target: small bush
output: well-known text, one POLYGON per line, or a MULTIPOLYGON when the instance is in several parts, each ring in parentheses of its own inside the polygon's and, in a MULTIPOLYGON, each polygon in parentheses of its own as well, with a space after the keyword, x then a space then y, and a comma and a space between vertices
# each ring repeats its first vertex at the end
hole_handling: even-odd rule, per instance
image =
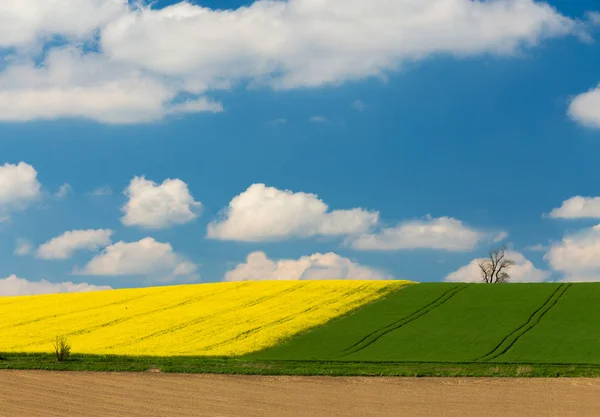
POLYGON ((68 360, 71 352, 71 346, 67 341, 66 337, 62 336, 57 336, 54 343, 54 347, 57 359, 60 362, 68 360))

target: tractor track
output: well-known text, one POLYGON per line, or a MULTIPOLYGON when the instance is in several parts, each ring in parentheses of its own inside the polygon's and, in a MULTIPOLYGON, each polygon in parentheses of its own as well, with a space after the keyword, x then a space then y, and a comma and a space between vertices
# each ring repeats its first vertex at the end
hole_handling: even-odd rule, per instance
POLYGON ((358 352, 368 347, 387 334, 404 326, 430 312, 444 304, 452 298, 459 292, 467 288, 467 285, 463 284, 459 284, 451 288, 445 292, 439 297, 430 303, 422 307, 409 315, 402 318, 382 328, 376 330, 364 337, 352 346, 346 349, 342 357, 358 352))
POLYGON ((531 314, 526 322, 503 338, 500 343, 489 352, 474 361, 481 362, 490 361, 495 359, 509 351, 520 338, 535 327, 545 315, 547 313, 555 306, 572 284, 561 284, 540 307, 531 314))

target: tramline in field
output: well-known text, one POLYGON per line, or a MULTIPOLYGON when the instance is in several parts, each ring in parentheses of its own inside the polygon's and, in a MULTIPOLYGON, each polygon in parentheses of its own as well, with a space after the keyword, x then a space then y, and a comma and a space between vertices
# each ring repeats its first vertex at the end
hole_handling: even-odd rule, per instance
POLYGON ((338 316, 376 300, 408 284, 408 281, 281 281, 204 284, 103 291, 98 292, 0 298, 0 352, 50 352, 56 335, 65 335, 73 345, 74 352, 90 354, 148 355, 166 356, 171 355, 240 355, 272 346, 300 332, 325 323, 338 316))
POLYGON ((492 363, 498 362, 600 364, 600 283, 501 284, 497 285, 474 284, 425 283, 404 288, 377 302, 369 305, 352 314, 299 336, 253 357, 268 360, 331 360, 342 361, 492 363))

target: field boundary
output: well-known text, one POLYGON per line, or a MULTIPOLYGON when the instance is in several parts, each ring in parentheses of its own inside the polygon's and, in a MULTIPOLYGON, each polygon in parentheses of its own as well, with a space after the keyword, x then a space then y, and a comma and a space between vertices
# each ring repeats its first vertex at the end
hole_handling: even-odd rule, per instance
MULTIPOLYGON (((169 329, 164 329, 139 337, 136 339, 107 346, 111 348, 127 346, 157 336, 161 336, 182 330, 189 326, 192 326, 206 321, 223 313, 222 311, 220 312, 214 313, 204 316, 186 320, 181 322, 176 326, 169 329)), ((281 295, 293 292, 305 287, 310 284, 304 283, 300 285, 282 290, 275 293, 252 300, 244 304, 240 305, 239 309, 247 309, 263 302, 277 297, 281 295)))
MULTIPOLYGON (((246 339, 256 333, 270 327, 284 323, 293 319, 299 314, 303 314, 337 303, 341 299, 343 299, 350 294, 356 291, 356 289, 351 289, 336 295, 336 297, 324 303, 317 305, 315 305, 300 312, 289 315, 268 323, 260 327, 256 327, 248 330, 229 339, 204 347, 204 349, 209 349, 235 341, 235 340, 246 339)), ((288 339, 290 337, 284 337, 282 340, 288 339)), ((295 333, 292 338, 298 336, 295 333)), ((355 306, 351 311, 356 310, 355 306)))
POLYGON ((422 360, 418 361, 412 360, 352 360, 330 359, 263 359, 247 358, 243 356, 198 356, 184 355, 162 356, 108 354, 104 355, 86 354, 76 354, 67 361, 58 363, 54 353, 24 352, 0 352, 0 366, 8 364, 19 358, 24 359, 28 358, 38 360, 49 360, 59 367, 67 367, 76 363, 89 361, 98 362, 145 362, 159 362, 163 360, 173 362, 235 363, 239 364, 256 363, 276 363, 280 364, 289 363, 316 363, 321 365, 332 364, 369 364, 392 365, 416 365, 420 364, 437 365, 541 365, 564 366, 583 366, 600 368, 600 363, 535 361, 528 360, 494 361, 479 362, 466 360, 448 361, 422 360))
POLYGON ((364 337, 352 346, 344 350, 342 357, 361 351, 374 343, 382 337, 391 332, 398 329, 430 312, 448 301, 459 292, 467 288, 467 285, 463 284, 459 284, 446 291, 439 297, 433 301, 410 314, 388 325, 374 331, 364 337))
POLYGON ((503 355, 511 349, 518 340, 537 325, 546 313, 548 313, 558 302, 572 284, 561 284, 540 307, 531 314, 526 322, 503 338, 499 344, 496 347, 486 354, 474 360, 477 362, 487 362, 497 358, 503 355))
POLYGON ((455 377, 459 376, 482 377, 600 377, 600 364, 566 363, 498 362, 408 362, 333 361, 245 360, 240 358, 194 357, 158 357, 77 355, 65 362, 59 362, 50 354, 1 354, 0 369, 30 369, 72 371, 91 371, 114 372, 118 371, 139 372, 155 371, 174 373, 198 373, 213 374, 315 376, 319 375, 340 376, 383 376, 436 377, 444 376, 455 377))

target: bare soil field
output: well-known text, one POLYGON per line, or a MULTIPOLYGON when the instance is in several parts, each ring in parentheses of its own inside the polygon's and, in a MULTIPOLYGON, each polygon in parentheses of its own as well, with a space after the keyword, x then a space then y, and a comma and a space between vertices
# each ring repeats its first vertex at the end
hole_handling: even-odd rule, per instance
POLYGON ((551 417, 596 417, 600 415, 600 379, 564 378, 549 379, 505 378, 424 378, 350 377, 300 377, 143 373, 113 373, 2 370, 0 374, 0 417, 57 416, 245 416, 311 416, 406 416, 551 417))

